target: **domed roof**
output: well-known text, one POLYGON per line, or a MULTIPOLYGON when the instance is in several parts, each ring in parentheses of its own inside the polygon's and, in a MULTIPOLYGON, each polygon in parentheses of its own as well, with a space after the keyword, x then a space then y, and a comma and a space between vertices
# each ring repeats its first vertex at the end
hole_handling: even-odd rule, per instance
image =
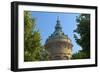
POLYGON ((59 17, 57 17, 57 22, 55 28, 55 30, 49 37, 46 41, 46 44, 49 40, 62 39, 66 39, 70 41, 70 40, 67 35, 66 36, 62 30, 62 28, 60 22, 59 17))

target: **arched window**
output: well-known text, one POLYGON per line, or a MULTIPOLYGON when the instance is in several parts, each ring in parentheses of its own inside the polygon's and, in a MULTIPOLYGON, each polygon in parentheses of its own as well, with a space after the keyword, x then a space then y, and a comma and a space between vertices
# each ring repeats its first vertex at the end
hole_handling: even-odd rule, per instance
POLYGON ((66 60, 68 59, 68 56, 64 56, 63 59, 66 60))

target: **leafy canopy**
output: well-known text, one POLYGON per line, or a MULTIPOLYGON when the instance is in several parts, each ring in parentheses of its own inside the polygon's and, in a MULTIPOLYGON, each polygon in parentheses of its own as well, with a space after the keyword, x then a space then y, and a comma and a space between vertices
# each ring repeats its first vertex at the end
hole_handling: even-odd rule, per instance
POLYGON ((42 50, 44 49, 42 46, 40 40, 41 42, 41 39, 40 32, 37 30, 36 29, 35 19, 31 17, 31 14, 27 11, 25 11, 24 14, 24 61, 34 61, 47 60, 48 58, 47 59, 48 56, 46 52, 42 50), (40 54, 42 53, 45 53, 45 55, 40 54))
POLYGON ((74 34, 74 37, 77 43, 78 44, 82 47, 82 51, 76 54, 73 55, 79 55, 84 53, 85 55, 80 58, 90 58, 90 15, 88 14, 82 14, 76 18, 77 24, 77 28, 73 31, 77 34, 74 34))

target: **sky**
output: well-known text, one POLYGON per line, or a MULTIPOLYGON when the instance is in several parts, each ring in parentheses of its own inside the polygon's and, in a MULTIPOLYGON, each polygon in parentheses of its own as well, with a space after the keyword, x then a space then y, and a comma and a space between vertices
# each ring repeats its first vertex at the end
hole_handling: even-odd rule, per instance
POLYGON ((77 27, 76 16, 79 16, 81 14, 77 13, 68 13, 54 12, 36 12, 32 11, 30 12, 32 17, 36 19, 35 24, 36 22, 36 29, 38 29, 41 35, 41 43, 44 45, 47 38, 54 32, 57 19, 58 15, 59 17, 60 23, 62 27, 62 30, 66 36, 67 34, 68 36, 71 40, 73 45, 72 52, 74 53, 79 52, 77 51, 81 49, 81 48, 76 42, 74 36, 74 34, 73 29, 74 31, 77 27))

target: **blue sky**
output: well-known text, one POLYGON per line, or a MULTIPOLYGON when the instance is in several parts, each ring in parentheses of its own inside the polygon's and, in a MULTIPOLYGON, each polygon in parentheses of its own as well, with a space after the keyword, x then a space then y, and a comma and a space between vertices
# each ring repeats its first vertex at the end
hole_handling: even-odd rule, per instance
POLYGON ((59 16, 60 23, 62 27, 63 32, 67 35, 68 35, 68 36, 72 41, 73 46, 72 50, 73 48, 73 53, 76 53, 81 47, 76 43, 74 38, 74 34, 73 30, 75 30, 77 26, 76 25, 76 16, 79 16, 81 14, 77 13, 66 13, 52 12, 36 12, 32 11, 34 12, 30 12, 32 17, 36 19, 36 28, 39 29, 39 30, 41 34, 41 43, 44 44, 45 44, 46 39, 54 32, 55 27, 57 19, 57 16, 59 16))

